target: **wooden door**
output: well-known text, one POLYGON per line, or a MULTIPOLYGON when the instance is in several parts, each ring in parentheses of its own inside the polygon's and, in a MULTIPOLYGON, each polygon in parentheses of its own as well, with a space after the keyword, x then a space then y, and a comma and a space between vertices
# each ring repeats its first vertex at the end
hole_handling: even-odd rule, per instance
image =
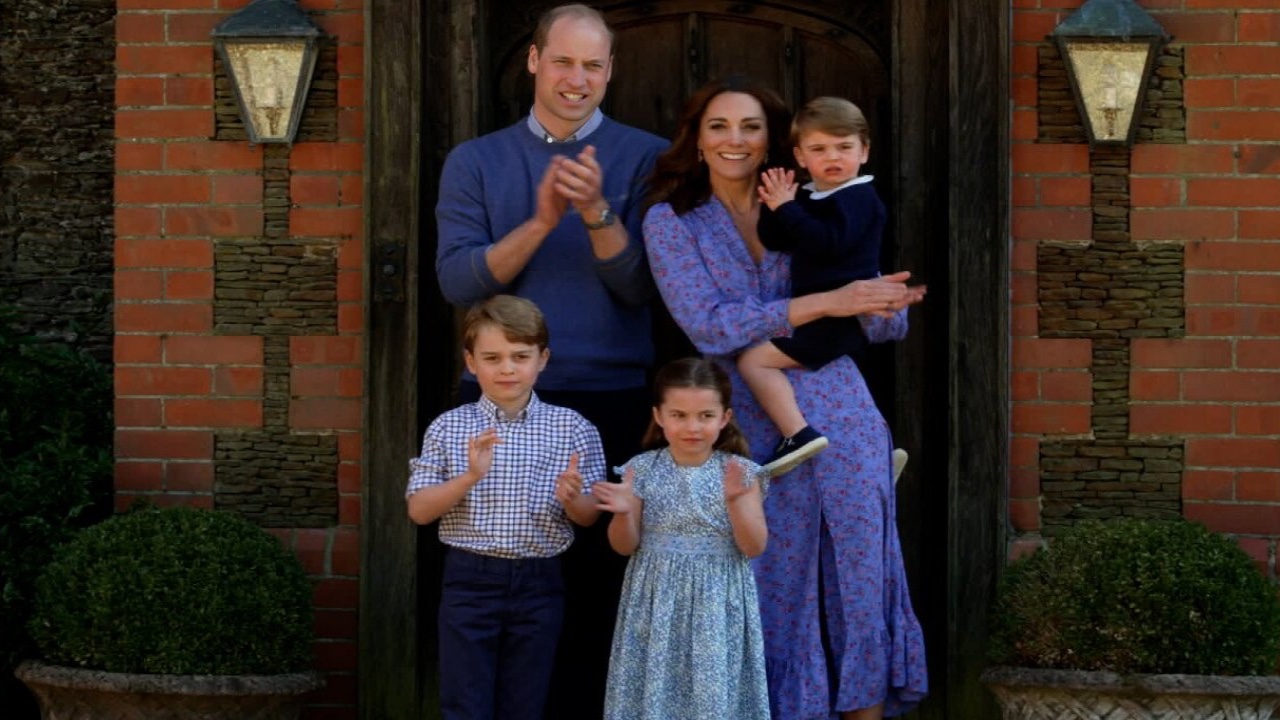
MULTIPOLYGON (((1006 460, 1007 215, 1006 106, 1007 0, 626 0, 588 3, 602 9, 617 32, 615 68, 603 110, 620 121, 669 137, 686 95, 708 79, 732 72, 750 73, 775 86, 792 107, 817 94, 848 96, 866 111, 874 133, 870 167, 891 214, 883 257, 887 268, 908 268, 931 289, 925 305, 913 312, 911 336, 874 357, 868 380, 899 444, 913 452, 899 490, 898 522, 915 606, 927 633, 932 695, 913 718, 994 718, 992 703, 975 679, 981 667, 986 605, 1000 559, 1006 460)), ((448 151, 458 142, 515 122, 529 111, 533 94, 524 61, 537 16, 556 0, 435 0, 421 4, 373 0, 369 9, 368 247, 371 299, 369 318, 369 402, 361 595, 361 713, 363 718, 435 717, 432 691, 435 671, 434 624, 439 554, 433 531, 408 526, 403 510, 404 469, 430 419, 448 406, 458 367, 452 309, 441 300, 434 278, 434 206, 439 172, 448 151)))
MULTIPOLYGON (((837 95, 851 99, 865 111, 874 128, 885 127, 889 105, 889 80, 886 52, 888 23, 882 18, 857 32, 828 20, 789 10, 726 3, 671 0, 605 12, 616 33, 614 75, 602 107, 612 117, 669 138, 673 133, 685 98, 706 81, 736 72, 750 75, 777 89, 792 108, 817 95, 837 95)), ((522 34, 494 39, 506 45, 494 54, 498 82, 489 124, 495 128, 509 124, 528 114, 533 82, 524 65, 531 38, 527 27, 522 34)))

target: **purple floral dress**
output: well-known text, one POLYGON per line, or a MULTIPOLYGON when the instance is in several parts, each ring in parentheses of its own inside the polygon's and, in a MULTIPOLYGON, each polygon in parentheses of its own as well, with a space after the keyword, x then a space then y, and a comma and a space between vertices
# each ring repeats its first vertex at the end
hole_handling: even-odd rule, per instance
MULTIPOLYGON (((838 713, 884 703, 886 717, 907 712, 927 694, 927 673, 922 631, 911 607, 896 525, 889 430, 854 362, 846 356, 816 371, 788 370, 800 407, 810 424, 829 438, 829 448, 773 483, 765 505, 770 535, 767 551, 753 562, 760 600, 771 710, 774 720, 828 720, 838 713)), ((773 336, 788 335, 789 255, 769 252, 757 266, 723 206, 714 198, 680 217, 666 203, 651 207, 644 221, 645 242, 656 283, 671 314, 700 351, 714 358, 732 377, 735 415, 760 462, 780 437, 736 370, 734 355, 773 336)), ((890 319, 864 318, 864 328, 871 343, 902 339, 908 330, 905 311, 890 319)))

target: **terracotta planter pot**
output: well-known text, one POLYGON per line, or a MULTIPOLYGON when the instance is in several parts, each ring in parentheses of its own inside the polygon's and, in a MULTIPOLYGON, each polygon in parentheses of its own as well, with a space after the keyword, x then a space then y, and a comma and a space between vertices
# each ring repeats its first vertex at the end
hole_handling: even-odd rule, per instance
POLYGON ((1137 675, 1123 676, 1114 673, 1003 667, 993 667, 982 673, 982 681, 999 699, 1004 720, 1195 720, 1218 718, 1234 720, 1270 720, 1280 703, 1280 676, 1137 675))
POLYGON ((115 673, 51 665, 27 660, 16 669, 15 675, 29 687, 39 700, 43 720, 131 720, 137 718, 152 720, 297 720, 306 694, 325 685, 320 673, 234 676, 198 675, 158 675, 115 673))

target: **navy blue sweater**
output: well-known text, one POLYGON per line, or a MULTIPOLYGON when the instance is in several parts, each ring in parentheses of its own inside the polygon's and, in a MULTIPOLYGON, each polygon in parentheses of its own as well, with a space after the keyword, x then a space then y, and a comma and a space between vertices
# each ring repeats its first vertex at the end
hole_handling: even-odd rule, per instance
POLYGON ((464 308, 499 293, 515 294, 535 302, 546 316, 550 337, 551 358, 537 388, 551 390, 611 390, 642 387, 654 355, 647 304, 656 295, 641 238, 643 184, 666 140, 607 119, 583 141, 548 144, 529 131, 526 118, 506 128, 460 144, 449 154, 442 173, 436 215, 439 238, 436 267, 442 293, 449 302, 464 308), (617 256, 602 261, 595 258, 583 220, 572 206, 515 279, 504 286, 494 278, 485 261, 486 248, 535 215, 537 187, 553 154, 575 157, 589 144, 595 146, 597 159, 605 172, 603 195, 630 233, 629 246, 617 256))
POLYGON ((761 241, 770 250, 792 253, 791 275, 792 295, 796 297, 837 288, 854 280, 876 277, 880 271, 880 245, 887 214, 885 207, 870 182, 866 181, 844 187, 820 199, 812 199, 810 191, 802 189, 797 192, 796 200, 779 206, 776 213, 762 206, 758 228, 761 241))

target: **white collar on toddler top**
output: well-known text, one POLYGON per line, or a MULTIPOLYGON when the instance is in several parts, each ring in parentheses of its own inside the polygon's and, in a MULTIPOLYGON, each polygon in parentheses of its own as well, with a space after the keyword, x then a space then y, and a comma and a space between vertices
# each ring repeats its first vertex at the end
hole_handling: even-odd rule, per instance
POLYGON ((810 199, 822 199, 843 189, 855 185, 871 182, 874 176, 870 175, 858 176, 844 183, 837 187, 823 191, 815 191, 813 182, 806 183, 802 188, 811 192, 810 199))

